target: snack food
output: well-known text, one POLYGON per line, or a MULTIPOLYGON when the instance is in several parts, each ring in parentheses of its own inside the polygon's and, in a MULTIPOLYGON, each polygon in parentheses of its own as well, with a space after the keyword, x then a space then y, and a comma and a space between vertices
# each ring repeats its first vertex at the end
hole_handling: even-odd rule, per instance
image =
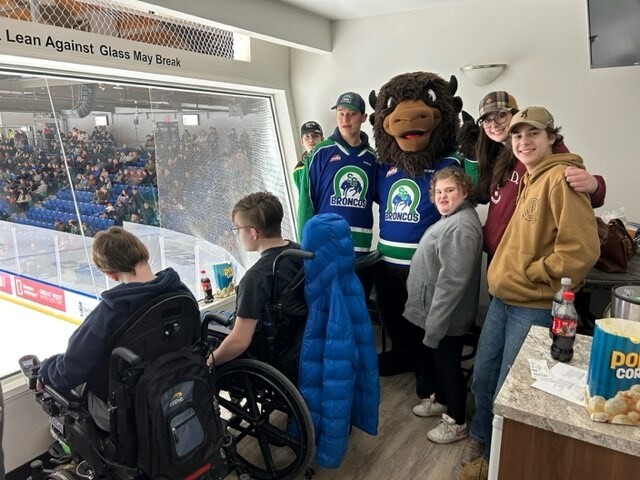
POLYGON ((225 288, 217 290, 215 294, 216 299, 217 298, 225 298, 230 296, 234 294, 235 292, 235 286, 232 280, 225 288))
POLYGON ((587 378, 587 385, 586 406, 590 416, 594 421, 625 425, 631 425, 640 426, 640 323, 622 319, 608 318, 596 321, 596 328, 594 334, 587 378))

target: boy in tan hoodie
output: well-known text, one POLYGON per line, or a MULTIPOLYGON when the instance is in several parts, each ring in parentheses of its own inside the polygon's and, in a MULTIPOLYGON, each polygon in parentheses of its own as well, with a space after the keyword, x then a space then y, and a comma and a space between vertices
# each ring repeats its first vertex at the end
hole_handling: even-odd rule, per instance
POLYGON ((490 265, 487 275, 489 291, 493 297, 482 331, 475 360, 473 390, 476 406, 476 412, 472 421, 474 431, 481 432, 486 440, 484 457, 466 466, 460 474, 460 480, 487 478, 487 461, 490 450, 492 427, 492 408, 494 397, 499 390, 531 326, 536 325, 549 326, 551 321, 550 311, 553 295, 560 287, 560 281, 563 276, 572 278, 574 290, 578 288, 599 257, 600 249, 595 217, 587 195, 574 191, 566 181, 564 173, 567 166, 584 168, 581 157, 572 153, 553 154, 552 148, 555 143, 563 141, 552 115, 543 107, 532 106, 522 109, 512 118, 509 128, 513 153, 525 165, 527 170, 520 188, 515 211, 490 265))

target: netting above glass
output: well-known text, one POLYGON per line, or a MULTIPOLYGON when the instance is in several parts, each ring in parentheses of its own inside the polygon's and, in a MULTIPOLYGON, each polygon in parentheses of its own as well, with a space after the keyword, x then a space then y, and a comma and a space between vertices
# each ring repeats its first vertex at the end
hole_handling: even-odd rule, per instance
POLYGON ((234 58, 234 33, 199 21, 188 20, 149 10, 149 5, 139 1, 139 7, 131 2, 121 2, 110 0, 3 0, 0 16, 104 35, 155 45, 173 48, 230 59, 234 58))

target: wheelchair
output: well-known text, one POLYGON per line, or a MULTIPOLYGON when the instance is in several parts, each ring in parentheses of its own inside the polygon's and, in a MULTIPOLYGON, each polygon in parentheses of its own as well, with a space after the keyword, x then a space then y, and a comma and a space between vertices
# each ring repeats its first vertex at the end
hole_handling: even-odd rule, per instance
MULTIPOLYGON (((222 365, 216 371, 216 394, 222 418, 227 421, 227 431, 232 435, 235 445, 235 461, 242 471, 257 479, 295 478, 304 470, 306 478, 311 478, 315 472, 308 466, 314 454, 315 438, 312 420, 304 400, 295 386, 297 382, 300 348, 308 310, 304 298, 304 271, 300 270, 283 290, 279 289, 279 264, 288 257, 313 258, 312 253, 290 248, 281 253, 274 261, 272 269, 273 281, 269 304, 264 309, 251 345, 242 357, 222 365)), ((225 339, 233 322, 232 312, 204 312, 202 324, 202 337, 215 344, 225 339)))
MULTIPOLYGON (((20 359, 20 366, 37 401, 49 416, 52 430, 70 451, 69 462, 53 469, 45 469, 41 461, 31 462, 31 480, 62 479, 72 480, 83 479, 145 480, 178 478, 188 480, 221 479, 234 472, 240 478, 269 479, 293 479, 307 467, 313 454, 314 438, 311 418, 304 402, 296 388, 279 372, 269 365, 250 359, 234 360, 211 373, 214 394, 211 400, 214 421, 206 424, 205 438, 212 439, 200 447, 206 450, 205 461, 182 465, 184 473, 177 476, 152 475, 139 460, 139 453, 143 448, 153 452, 155 436, 137 434, 135 420, 135 385, 147 366, 155 359, 186 349, 203 361, 210 350, 208 328, 201 323, 198 305, 191 297, 184 295, 164 295, 140 308, 109 341, 106 351, 111 352, 93 371, 84 389, 76 389, 63 394, 46 385, 43 393, 35 391, 40 362, 31 354, 20 359), (106 377, 110 380, 103 394, 108 401, 109 433, 98 428, 89 410, 88 391, 97 394, 106 377)), ((166 435, 176 435, 168 425, 166 435)))

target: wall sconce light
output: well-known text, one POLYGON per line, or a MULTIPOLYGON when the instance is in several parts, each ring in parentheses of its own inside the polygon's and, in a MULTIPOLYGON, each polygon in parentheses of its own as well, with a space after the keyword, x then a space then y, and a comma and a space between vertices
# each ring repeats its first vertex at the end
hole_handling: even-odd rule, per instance
POLYGON ((487 85, 496 79, 499 75, 507 66, 505 63, 497 63, 495 64, 481 64, 467 65, 460 67, 460 71, 466 75, 474 85, 479 86, 487 85))

